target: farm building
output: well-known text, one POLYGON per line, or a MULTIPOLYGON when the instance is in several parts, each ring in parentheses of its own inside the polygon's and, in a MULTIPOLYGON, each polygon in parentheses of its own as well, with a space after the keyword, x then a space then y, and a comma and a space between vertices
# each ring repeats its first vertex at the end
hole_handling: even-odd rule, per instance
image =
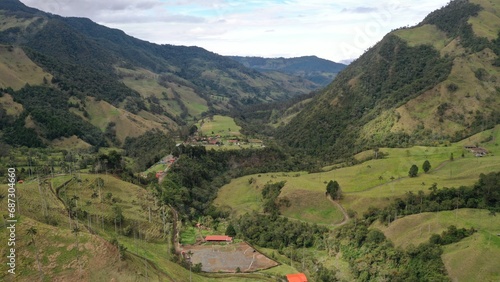
POLYGON ((480 147, 472 146, 465 146, 465 149, 467 149, 477 157, 481 157, 487 155, 488 153, 489 152, 485 149, 480 147))
POLYGON ((208 235, 210 236, 206 236, 205 239, 206 242, 227 242, 231 243, 233 241, 232 237, 221 235, 208 235))
POLYGON ((308 281, 307 278, 304 273, 297 273, 295 274, 290 274, 286 275, 287 279, 288 282, 306 282, 308 281))

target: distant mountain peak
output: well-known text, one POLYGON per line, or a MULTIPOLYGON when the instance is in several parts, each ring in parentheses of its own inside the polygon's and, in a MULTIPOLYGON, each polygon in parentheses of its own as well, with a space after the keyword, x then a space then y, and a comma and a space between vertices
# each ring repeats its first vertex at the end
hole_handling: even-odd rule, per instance
POLYGON ((466 1, 451 1, 448 5, 429 14, 421 23, 416 26, 398 29, 388 34, 378 43, 367 51, 341 72, 335 80, 321 92, 297 115, 285 126, 280 128, 277 136, 283 143, 312 154, 327 155, 334 158, 381 146, 402 147, 414 144, 431 144, 445 140, 451 142, 459 140, 500 123, 500 101, 497 96, 500 84, 495 75, 500 65, 500 10, 494 8, 499 1, 477 1, 480 5, 466 1))
POLYGON ((34 13, 41 12, 37 9, 33 8, 27 6, 20 1, 18 0, 1 0, 0 3, 0 10, 3 10, 15 12, 20 12, 18 11, 29 13, 34 13))
POLYGON ((250 57, 234 56, 230 56, 230 58, 246 66, 262 72, 276 71, 296 76, 307 79, 321 86, 325 86, 329 84, 340 71, 344 69, 346 65, 320 58, 314 55, 308 55, 310 56, 305 56, 289 58, 285 58, 281 57, 277 58, 250 57))

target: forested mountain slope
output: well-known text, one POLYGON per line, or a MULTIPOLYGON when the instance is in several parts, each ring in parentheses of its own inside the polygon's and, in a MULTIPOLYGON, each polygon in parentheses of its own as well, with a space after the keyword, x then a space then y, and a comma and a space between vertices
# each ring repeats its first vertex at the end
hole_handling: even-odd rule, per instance
POLYGON ((429 14, 421 23, 414 27, 401 29, 391 32, 338 75, 336 79, 288 124, 279 130, 278 137, 284 144, 312 153, 325 153, 330 158, 380 146, 405 146, 409 144, 429 144, 460 139, 493 126, 500 122, 500 83, 497 79, 499 68, 500 41, 498 35, 500 28, 500 0, 476 0, 472 1, 452 1, 445 7, 429 14))
POLYGON ((16 0, 5 0, 0 2, 0 78, 1 95, 23 106, 19 112, 7 112, 7 104, 0 102, 0 111, 3 117, 0 129, 6 133, 4 140, 14 144, 15 140, 24 140, 22 145, 33 146, 46 145, 56 138, 62 137, 67 138, 74 134, 83 142, 93 145, 121 144, 126 136, 138 136, 151 129, 174 132, 180 126, 211 112, 226 111, 248 105, 281 100, 308 92, 310 87, 299 81, 289 82, 289 77, 271 78, 227 58, 197 47, 192 47, 154 44, 131 37, 119 30, 108 28, 84 18, 65 18, 30 8, 16 0), (59 128, 65 120, 75 121, 69 123, 91 128, 95 138, 85 137, 74 128, 56 133, 49 128, 59 128), (52 103, 45 103, 42 110, 40 105, 28 105, 38 93, 50 93, 49 101, 54 100, 67 106, 56 109, 52 103), (43 118, 34 112, 36 108, 48 114, 43 118), (127 128, 134 128, 126 134, 122 132, 127 128))
POLYGON ((328 85, 335 77, 338 73, 347 66, 343 64, 334 62, 314 56, 305 56, 293 58, 271 58, 253 57, 231 56, 230 58, 242 63, 244 66, 249 67, 267 74, 278 72, 301 77, 315 83, 319 87, 328 85))

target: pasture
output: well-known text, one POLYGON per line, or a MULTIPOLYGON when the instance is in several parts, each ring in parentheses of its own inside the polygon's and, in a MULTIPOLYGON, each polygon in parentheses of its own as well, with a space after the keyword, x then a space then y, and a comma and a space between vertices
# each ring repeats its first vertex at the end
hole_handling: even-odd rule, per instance
MULTIPOLYGON (((385 155, 382 159, 372 159, 356 165, 337 168, 327 167, 325 171, 317 173, 273 173, 257 174, 234 179, 219 190, 215 205, 231 207, 235 216, 250 211, 261 211, 262 198, 261 190, 266 183, 286 181, 285 185, 281 191, 280 198, 289 198, 291 206, 281 210, 283 214, 290 217, 316 223, 333 223, 339 220, 340 212, 336 211, 336 207, 323 197, 328 181, 335 180, 340 184, 344 197, 340 202, 345 208, 355 211, 360 215, 370 206, 383 206, 393 198, 403 195, 409 191, 416 192, 420 190, 427 192, 432 183, 437 183, 438 188, 466 186, 474 184, 481 173, 500 171, 500 148, 497 143, 500 138, 500 125, 491 130, 488 130, 456 143, 447 146, 431 147, 417 146, 409 148, 381 148, 379 152, 385 155), (488 150, 489 154, 484 157, 476 157, 463 147, 470 144, 478 144, 488 150), (414 164, 419 167, 418 177, 408 177, 409 168, 414 164), (432 169, 427 173, 423 172, 422 165, 425 160, 429 160, 432 169), (249 179, 254 179, 251 185, 249 179)), ((367 151, 356 155, 357 159, 362 160, 373 155, 374 151, 367 151)))
POLYGON ((441 234, 449 225, 454 225, 458 228, 469 228, 474 227, 478 231, 471 236, 453 244, 445 246, 442 258, 451 279, 463 281, 498 281, 500 277, 500 269, 497 262, 500 261, 500 237, 496 235, 500 233, 500 217, 492 214, 488 210, 466 209, 461 209, 453 211, 444 211, 432 213, 425 213, 407 216, 394 221, 388 227, 376 222, 373 227, 379 228, 395 245, 405 248, 411 245, 416 246, 421 243, 427 242, 432 234, 441 234))
POLYGON ((220 135, 224 137, 239 136, 241 135, 240 131, 241 127, 236 124, 233 118, 227 116, 215 115, 214 114, 213 118, 206 118, 198 122, 197 126, 201 132, 205 135, 211 136, 220 135))

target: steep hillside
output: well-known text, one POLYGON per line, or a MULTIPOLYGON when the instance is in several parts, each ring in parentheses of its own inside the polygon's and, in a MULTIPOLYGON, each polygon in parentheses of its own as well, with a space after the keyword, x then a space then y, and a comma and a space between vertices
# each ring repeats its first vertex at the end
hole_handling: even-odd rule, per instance
POLYGON ((49 91, 29 88, 38 87, 54 89, 57 96, 70 106, 64 108, 64 116, 78 123, 90 123, 93 127, 108 135, 103 142, 86 140, 82 133, 75 135, 91 145, 116 143, 113 139, 122 142, 129 133, 120 129, 122 125, 127 128, 130 123, 141 130, 132 130, 132 137, 148 129, 158 129, 164 131, 173 131, 209 112, 226 111, 247 105, 278 101, 309 92, 310 86, 306 83, 291 80, 288 76, 275 76, 271 78, 227 58, 197 47, 192 47, 154 44, 128 36, 122 31, 105 27, 83 18, 65 18, 27 7, 17 0, 0 1, 0 87, 24 107, 23 118, 30 117, 33 121, 29 127, 23 121, 12 119, 5 128, 26 128, 24 136, 36 136, 40 141, 23 144, 31 146, 47 145, 55 138, 72 136, 67 134, 45 134, 47 128, 52 126, 47 119, 33 117, 33 107, 27 107, 20 97, 20 92, 49 91), (103 112, 105 106, 84 102, 89 99, 106 103, 107 107, 116 108, 128 121, 124 123, 103 112), (114 132, 106 132, 107 128, 117 127, 114 132))
POLYGON ((454 141, 491 127, 500 122, 500 99, 498 93, 500 85, 496 78, 500 66, 498 56, 500 52, 498 36, 500 20, 495 8, 500 5, 500 0, 488 1, 452 1, 445 7, 430 14, 418 26, 398 30, 390 33, 337 76, 335 80, 286 126, 280 128, 278 136, 286 145, 313 153, 324 153, 329 157, 339 157, 379 146, 406 146, 410 144, 430 144, 447 140, 454 141))
POLYGON ((41 84, 45 78, 48 82, 52 79, 51 75, 43 71, 43 69, 36 65, 29 59, 21 48, 15 48, 12 46, 8 46, 0 45, 0 88, 4 88, 11 87, 16 90, 20 89, 27 83, 32 85, 41 84))
POLYGON ((278 72, 300 77, 313 82, 318 85, 318 88, 329 84, 334 79, 336 75, 346 67, 346 65, 319 58, 315 56, 307 56, 292 58, 273 58, 251 57, 231 56, 230 58, 239 62, 245 66, 262 72, 268 75, 274 72, 278 72))

